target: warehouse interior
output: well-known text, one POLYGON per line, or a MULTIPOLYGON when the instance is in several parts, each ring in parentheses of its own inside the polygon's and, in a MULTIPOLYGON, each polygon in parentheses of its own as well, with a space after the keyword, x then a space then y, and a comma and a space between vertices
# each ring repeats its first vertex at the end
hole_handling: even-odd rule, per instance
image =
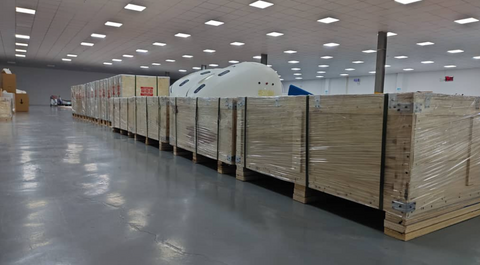
POLYGON ((0 13, 0 264, 411 264, 478 264, 480 260, 480 110, 480 2, 467 0, 1 0, 0 13))

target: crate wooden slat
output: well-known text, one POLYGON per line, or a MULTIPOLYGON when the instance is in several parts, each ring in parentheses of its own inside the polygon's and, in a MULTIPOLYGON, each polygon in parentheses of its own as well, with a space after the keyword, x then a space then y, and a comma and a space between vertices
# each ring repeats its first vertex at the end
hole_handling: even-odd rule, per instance
POLYGON ((170 124, 171 120, 175 120, 171 117, 170 105, 170 102, 171 98, 169 97, 160 97, 159 100, 159 105, 160 109, 159 116, 159 140, 163 143, 169 144, 170 134, 170 124))
POLYGON ((169 96, 170 82, 170 77, 163 76, 159 76, 158 78, 157 76, 157 90, 158 96, 169 96))
POLYGON ((455 96, 427 93, 390 94, 387 138, 385 178, 385 208, 386 212, 385 233, 403 240, 409 240, 419 236, 474 217, 478 215, 477 205, 480 198, 480 186, 471 178, 477 178, 479 156, 478 141, 475 137, 478 132, 479 99, 474 97, 455 96))
POLYGON ((136 134, 136 97, 129 97, 128 100, 128 104, 127 119, 128 129, 127 129, 129 133, 136 134))
POLYGON ((119 128, 114 126, 115 108, 114 98, 109 98, 108 101, 108 105, 109 107, 108 111, 109 115, 108 116, 111 123, 111 127, 117 128, 119 128))
POLYGON ((219 108, 220 98, 197 98, 197 110, 196 133, 196 153, 209 158, 217 160, 218 150, 218 136, 219 112, 219 108))
POLYGON ((378 209, 380 205, 380 183, 382 148, 382 140, 384 105, 384 95, 329 95, 325 96, 309 96, 309 187, 335 196, 343 198, 378 209))
POLYGON ((236 99, 232 98, 220 98, 220 117, 218 127, 219 125, 218 154, 218 160, 224 163, 231 165, 235 165, 236 145, 236 124, 237 120, 236 99))
POLYGON ((147 114, 147 97, 135 97, 136 115, 136 134, 142 136, 147 137, 147 119, 148 121, 147 114))
POLYGON ((154 140, 159 141, 160 141, 159 129, 160 127, 160 112, 159 97, 148 97, 146 98, 147 108, 147 137, 154 140))
POLYGON ((172 105, 174 112, 175 118, 171 127, 173 126, 174 139, 175 141, 172 145, 186 150, 191 152, 195 152, 196 142, 196 98, 186 98, 176 97, 175 100, 175 105, 172 105))

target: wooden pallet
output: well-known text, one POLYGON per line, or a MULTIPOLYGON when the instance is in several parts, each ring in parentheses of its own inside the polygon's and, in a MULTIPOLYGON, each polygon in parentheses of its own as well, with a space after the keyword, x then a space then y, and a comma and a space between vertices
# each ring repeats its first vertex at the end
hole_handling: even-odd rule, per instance
POLYGON ((130 138, 135 138, 135 136, 136 134, 129 132, 127 132, 127 136, 130 138))
POLYGON ((137 134, 135 134, 134 138, 136 141, 140 141, 141 142, 146 143, 147 137, 137 134))
POLYGON ((8 122, 12 121, 12 117, 8 117, 10 118, 0 118, 0 122, 8 122))
POLYGON ((174 155, 179 156, 188 157, 186 158, 191 158, 193 163, 197 164, 212 165, 216 165, 217 169, 217 172, 221 174, 234 174, 235 170, 235 166, 231 165, 229 165, 221 161, 201 155, 197 153, 178 147, 173 146, 173 149, 174 155))

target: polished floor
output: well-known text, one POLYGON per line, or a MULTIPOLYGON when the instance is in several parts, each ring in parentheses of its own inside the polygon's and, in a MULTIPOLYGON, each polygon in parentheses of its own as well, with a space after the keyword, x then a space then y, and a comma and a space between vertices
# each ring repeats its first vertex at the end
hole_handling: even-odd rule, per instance
POLYGON ((293 191, 291 184, 269 179, 253 183, 237 182, 233 176, 217 174, 212 168, 193 164, 189 159, 178 157, 112 132, 107 128, 73 120, 69 109, 42 107, 31 107, 30 114, 18 114, 14 123, 0 123, 0 264, 196 264, 222 265, 266 264, 368 264, 480 264, 480 217, 406 243, 385 236, 381 231, 382 213, 338 199, 326 197, 316 205, 303 205, 293 201, 288 195, 293 191))

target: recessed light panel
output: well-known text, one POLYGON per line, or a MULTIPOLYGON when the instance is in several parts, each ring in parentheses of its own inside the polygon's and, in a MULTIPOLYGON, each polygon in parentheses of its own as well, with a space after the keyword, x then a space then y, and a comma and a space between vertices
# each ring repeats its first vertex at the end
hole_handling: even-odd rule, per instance
POLYGON ((387 37, 390 37, 398 35, 397 33, 391 32, 387 32, 387 37))
POLYGON ((325 17, 327 18, 319 19, 318 22, 326 24, 335 23, 333 22, 338 22, 339 20, 339 19, 331 17, 325 17))
POLYGON ((340 76, 349 76, 349 74, 343 73, 345 74, 340 74, 340 76))
POLYGON ((189 58, 189 59, 194 57, 191 55, 184 55, 181 57, 185 58, 189 58))
POLYGON ((24 49, 15 49, 16 52, 21 52, 25 53, 28 51, 24 49))
POLYGON ((300 80, 304 79, 301 77, 296 77, 295 79, 300 80))
POLYGON ((475 18, 464 18, 466 19, 455 20, 455 23, 462 24, 466 24, 478 22, 479 20, 475 18))
POLYGON ((26 43, 15 43, 15 45, 19 46, 28 47, 28 44, 26 43))
POLYGON ((240 61, 235 60, 230 60, 229 63, 234 64, 240 63, 238 62, 240 61))
POLYGON ((141 12, 147 8, 144 6, 132 4, 127 4, 124 8, 128 10, 137 11, 137 12, 141 12))
POLYGON ((105 38, 106 36, 107 35, 94 33, 90 35, 92 36, 90 37, 97 38, 105 38))
POLYGON ((449 50, 448 53, 454 54, 458 53, 462 53, 465 51, 463 50, 458 49, 454 50, 449 50))
POLYGON ((374 50, 370 49, 372 50, 367 50, 361 51, 364 53, 375 53, 378 51, 374 50))
POLYGON ((93 43, 83 42, 80 44, 83 46, 89 46, 90 47, 95 45, 93 43))
POLYGON ((385 65, 385 68, 390 68, 392 66, 390 65, 385 65))
POLYGON ((135 56, 126 54, 124 55, 123 56, 123 57, 128 58, 132 58, 135 56))
POLYGON ((290 61, 288 61, 288 63, 293 64, 298 64, 299 62, 300 61, 292 60, 290 61))
POLYGON ((284 52, 284 53, 289 54, 294 54, 298 52, 294 50, 287 50, 285 51, 284 52))
POLYGON ((203 50, 203 52, 208 53, 215 53, 216 51, 217 50, 210 49, 207 49, 203 50))
POLYGON ((354 61, 351 63, 356 64, 362 64, 365 62, 363 61, 354 61))
POLYGON ((204 23, 207 25, 216 26, 224 25, 223 24, 225 23, 223 22, 214 20, 210 20, 204 23))
POLYGON ((197 70, 201 70, 201 67, 192 67, 192 69, 197 70))
POLYGON ((415 69, 411 68, 406 68, 402 70, 406 71, 412 71, 415 69))
POLYGON ((217 67, 220 65, 216 64, 209 64, 210 67, 217 67))
POLYGON ((245 45, 245 43, 239 42, 234 42, 230 43, 230 45, 235 46, 241 46, 245 45))
POLYGON ((179 72, 186 72, 188 71, 184 69, 180 69, 179 72))
POLYGON ((16 57, 26 57, 26 55, 22 54, 15 54, 16 57))
POLYGON ((21 13, 35 15, 36 11, 32 9, 17 7, 16 8, 16 12, 21 13))
POLYGON ((166 46, 166 44, 164 43, 158 42, 154 42, 153 45, 156 46, 166 46))
POLYGON ((377 73, 375 72, 377 71, 371 71, 368 73, 373 74, 377 73))
POLYGON ((66 58, 62 58, 62 61, 68 61, 68 62, 72 61, 72 59, 66 58))
POLYGON ((265 34, 269 36, 276 37, 283 36, 284 34, 285 33, 275 32, 272 32, 265 34))
POLYGON ((427 41, 428 42, 423 42, 417 43, 417 45, 422 46, 428 46, 436 44, 435 43, 427 41))
POLYGON ((302 69, 300 68, 291 68, 292 71, 299 71, 302 69))
POLYGON ((171 63, 175 62, 175 60, 171 59, 167 59, 166 62, 170 62, 171 63))
POLYGON ((321 59, 331 59, 334 57, 330 56, 322 56, 321 59))
POLYGON ((316 76, 316 78, 324 78, 324 76, 316 76))
POLYGON ((15 37, 19 39, 30 39, 30 36, 27 35, 15 34, 15 37))
POLYGON ((317 73, 321 74, 325 74, 327 72, 323 71, 317 71, 317 73))
POLYGON ((456 65, 445 65, 447 66, 443 66, 446 68, 456 68, 456 65))
POLYGON ((107 65, 112 65, 112 63, 110 62, 105 62, 102 64, 107 65))
POLYGON ((301 76, 303 74, 299 73, 294 73, 293 75, 297 76, 301 76))
POLYGON ((265 1, 256 1, 248 5, 250 6, 261 9, 264 9, 274 5, 275 4, 265 1))
POLYGON ((354 71, 356 69, 352 68, 348 68, 344 70, 348 71, 354 71))
POLYGON ((67 57, 71 57, 75 58, 79 56, 78 55, 72 54, 67 54, 67 57))
POLYGON ((473 58, 473 59, 480 60, 480 56, 476 56, 474 57, 473 58))
POLYGON ((261 58, 261 56, 253 56, 253 60, 254 59, 260 60, 261 58))
POLYGON ((423 0, 396 0, 394 1, 405 5, 414 3, 422 1, 423 0))
POLYGON ((149 66, 140 66, 140 68, 145 69, 149 69, 149 66))
POLYGON ((122 59, 112 59, 112 61, 117 62, 122 62, 122 59))
POLYGON ((435 62, 433 61, 423 61, 420 63, 425 64, 432 64, 435 62))
POLYGON ((141 49, 137 49, 136 52, 139 53, 147 53, 148 51, 149 50, 141 49))
POLYGON ((160 66, 162 64, 158 63, 152 63, 153 66, 160 66))
POLYGON ((117 27, 117 28, 122 26, 123 24, 121 23, 108 21, 104 24, 107 26, 113 27, 117 27))
POLYGON ((328 65, 320 65, 318 67, 323 68, 327 68, 330 66, 328 65))
POLYGON ((186 38, 190 37, 191 35, 190 34, 182 33, 179 33, 175 34, 175 37, 186 38))
POLYGON ((403 56, 396 56, 393 58, 400 59, 406 59, 409 57, 407 56, 401 55, 403 56))
POLYGON ((323 46, 328 47, 335 47, 341 45, 337 43, 325 43, 327 44, 323 44, 323 46))

